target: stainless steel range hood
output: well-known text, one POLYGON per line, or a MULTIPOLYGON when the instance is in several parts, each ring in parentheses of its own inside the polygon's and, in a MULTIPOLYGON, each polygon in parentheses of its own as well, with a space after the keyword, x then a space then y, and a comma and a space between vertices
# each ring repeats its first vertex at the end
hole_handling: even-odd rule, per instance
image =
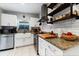
POLYGON ((41 19, 37 22, 43 22, 48 21, 47 12, 47 5, 45 4, 43 4, 41 8, 41 19))

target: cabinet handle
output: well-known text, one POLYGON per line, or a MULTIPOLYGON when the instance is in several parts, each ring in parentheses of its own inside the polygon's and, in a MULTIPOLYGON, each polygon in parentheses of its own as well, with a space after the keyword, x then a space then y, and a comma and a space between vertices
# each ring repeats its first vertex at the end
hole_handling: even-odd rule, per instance
POLYGON ((30 37, 24 37, 27 38, 32 38, 30 37))

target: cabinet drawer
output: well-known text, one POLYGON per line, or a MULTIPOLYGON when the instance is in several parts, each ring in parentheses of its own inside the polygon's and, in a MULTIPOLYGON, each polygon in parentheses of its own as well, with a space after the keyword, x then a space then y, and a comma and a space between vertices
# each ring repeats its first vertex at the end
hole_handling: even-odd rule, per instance
POLYGON ((28 38, 32 37, 32 34, 30 33, 25 33, 24 36, 28 38))
POLYGON ((24 38, 24 34, 22 33, 17 33, 16 35, 15 33, 15 38, 19 38, 17 39, 21 38, 24 38))

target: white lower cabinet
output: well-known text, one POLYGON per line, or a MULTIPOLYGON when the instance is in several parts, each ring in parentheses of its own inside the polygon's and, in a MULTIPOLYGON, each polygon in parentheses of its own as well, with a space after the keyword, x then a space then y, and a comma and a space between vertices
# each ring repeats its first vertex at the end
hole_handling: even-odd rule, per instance
POLYGON ((39 50, 40 57, 41 56, 45 56, 45 48, 44 47, 40 47, 39 50))
POLYGON ((63 55, 63 51, 61 51, 61 50, 50 43, 39 37, 39 55, 42 56, 62 56, 63 55))
POLYGON ((23 46, 23 41, 22 43, 23 39, 19 38, 16 38, 15 41, 15 47, 19 47, 23 46))
POLYGON ((28 45, 33 44, 33 38, 31 37, 25 37, 23 41, 24 46, 25 45, 28 45))
POLYGON ((27 45, 33 44, 32 34, 30 33, 19 33, 15 34, 15 47, 19 47, 27 45))
POLYGON ((44 42, 46 41, 42 41, 44 40, 39 37, 39 55, 41 56, 45 56, 45 45, 44 42))

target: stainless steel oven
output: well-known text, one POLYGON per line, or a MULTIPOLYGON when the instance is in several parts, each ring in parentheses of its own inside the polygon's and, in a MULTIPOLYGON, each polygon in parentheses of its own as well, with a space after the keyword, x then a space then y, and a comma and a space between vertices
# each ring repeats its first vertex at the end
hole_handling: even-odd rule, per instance
POLYGON ((14 48, 14 33, 16 33, 16 27, 12 26, 1 26, 0 31, 0 51, 2 51, 12 49, 14 48))
POLYGON ((0 51, 11 49, 15 48, 14 47, 14 35, 12 34, 0 34, 0 51))

